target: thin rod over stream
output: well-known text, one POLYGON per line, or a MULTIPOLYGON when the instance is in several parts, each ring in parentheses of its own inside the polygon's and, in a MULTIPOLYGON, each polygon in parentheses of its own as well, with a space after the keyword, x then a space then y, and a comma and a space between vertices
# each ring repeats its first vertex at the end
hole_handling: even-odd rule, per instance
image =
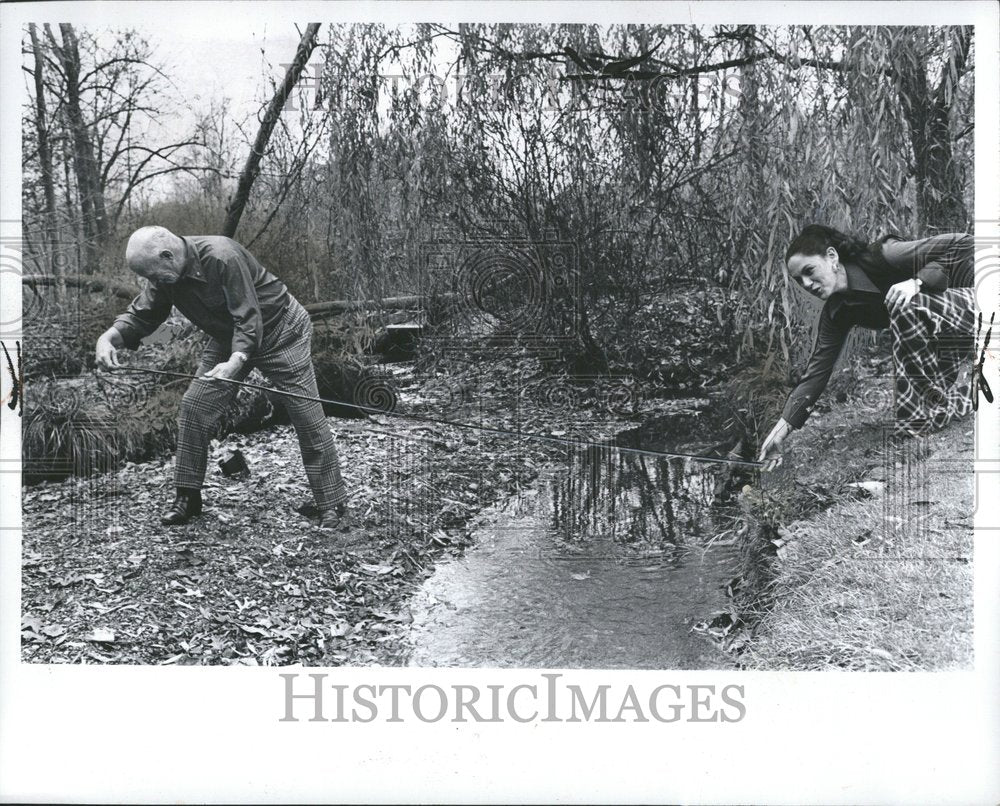
POLYGON ((441 425, 551 442, 578 447, 589 446, 609 449, 641 455, 668 458, 680 458, 712 463, 760 467, 763 463, 747 460, 660 451, 612 444, 585 441, 529 432, 516 431, 498 427, 453 421, 435 417, 391 411, 336 399, 309 396, 228 378, 206 378, 185 373, 134 367, 117 367, 114 371, 138 372, 207 382, 220 381, 248 388, 314 402, 324 403, 352 408, 371 414, 397 417, 441 425))

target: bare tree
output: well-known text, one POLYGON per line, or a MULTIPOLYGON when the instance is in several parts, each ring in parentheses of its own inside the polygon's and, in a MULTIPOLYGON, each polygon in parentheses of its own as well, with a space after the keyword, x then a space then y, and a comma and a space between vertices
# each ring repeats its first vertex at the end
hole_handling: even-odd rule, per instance
POLYGON ((260 163, 280 114, 290 93, 298 81, 316 45, 320 23, 310 23, 303 34, 292 63, 288 67, 282 84, 278 87, 267 108, 251 150, 239 179, 237 190, 228 208, 221 234, 231 237, 235 234, 252 188, 260 169, 260 163))
POLYGON ((65 299, 64 262, 61 258, 58 246, 56 200, 48 127, 47 111, 44 87, 44 59, 37 34, 36 26, 33 22, 29 27, 33 57, 35 97, 35 121, 39 161, 45 200, 45 223, 48 246, 51 258, 50 270, 57 279, 56 289, 57 299, 61 301, 65 299))
MULTIPOLYGON (((102 251, 144 186, 166 175, 185 171, 196 176, 219 171, 219 165, 201 159, 197 147, 204 144, 198 132, 179 135, 160 121, 171 119, 173 100, 168 77, 154 59, 154 52, 146 40, 133 31, 96 32, 61 24, 59 37, 46 25, 44 41, 33 38, 35 95, 52 101, 52 109, 32 110, 36 122, 46 116, 49 163, 68 162, 73 166, 64 184, 57 170, 50 171, 56 197, 63 191, 72 240, 82 240, 82 271, 96 272, 102 251)), ((27 160, 40 162, 43 181, 46 173, 41 137, 37 154, 25 154, 27 160)))
POLYGON ((49 25, 44 26, 51 46, 61 63, 65 90, 65 112, 73 144, 73 158, 80 201, 86 258, 85 271, 92 272, 97 269, 99 246, 106 240, 107 228, 104 196, 99 181, 90 129, 84 118, 81 103, 80 85, 81 65, 78 39, 73 26, 67 23, 60 24, 61 44, 55 38, 49 25))

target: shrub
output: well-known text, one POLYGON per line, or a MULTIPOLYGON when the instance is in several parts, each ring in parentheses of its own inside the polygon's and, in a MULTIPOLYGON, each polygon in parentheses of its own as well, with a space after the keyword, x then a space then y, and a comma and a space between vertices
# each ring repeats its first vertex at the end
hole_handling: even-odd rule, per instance
POLYGON ((756 356, 735 373, 725 386, 723 399, 729 401, 733 415, 740 423, 742 431, 748 438, 762 440, 779 417, 789 390, 789 370, 787 364, 774 352, 767 356, 756 356))
POLYGON ((136 450, 136 436, 121 427, 107 407, 89 401, 81 383, 43 382, 26 385, 25 412, 22 441, 23 475, 25 483, 65 478, 71 474, 85 476, 114 469, 121 456, 136 450))

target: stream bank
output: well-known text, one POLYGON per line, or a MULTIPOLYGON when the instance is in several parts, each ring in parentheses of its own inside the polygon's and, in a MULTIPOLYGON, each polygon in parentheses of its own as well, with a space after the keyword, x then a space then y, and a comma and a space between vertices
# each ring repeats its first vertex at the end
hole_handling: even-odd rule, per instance
MULTIPOLYGON (((209 665, 398 665, 408 625, 400 609, 442 558, 463 553, 473 539, 468 524, 479 513, 531 487, 540 472, 564 455, 566 446, 499 433, 376 415, 364 420, 331 420, 350 493, 358 542, 345 550, 297 510, 310 497, 294 432, 288 425, 250 434, 231 434, 211 447, 203 515, 185 526, 169 528, 159 524, 159 513, 172 498, 172 459, 126 464, 114 471, 33 485, 22 489, 22 660, 27 662, 209 665), (235 448, 244 454, 250 473, 225 478, 215 465, 235 448)), ((397 402, 401 411, 441 416, 454 421, 569 439, 605 439, 628 426, 633 409, 649 414, 675 405, 669 401, 645 400, 621 381, 596 379, 583 387, 542 371, 536 359, 512 359, 501 362, 432 368, 415 374, 395 364, 397 402)))
POLYGON ((891 418, 891 387, 884 362, 857 361, 839 374, 856 379, 860 393, 848 392, 825 404, 789 442, 784 465, 741 493, 741 504, 750 519, 743 554, 757 581, 734 593, 742 627, 723 640, 741 668, 772 670, 807 670, 920 671, 971 668, 973 644, 972 562, 974 481, 973 466, 974 417, 968 417, 926 437, 891 446, 884 437, 891 418))

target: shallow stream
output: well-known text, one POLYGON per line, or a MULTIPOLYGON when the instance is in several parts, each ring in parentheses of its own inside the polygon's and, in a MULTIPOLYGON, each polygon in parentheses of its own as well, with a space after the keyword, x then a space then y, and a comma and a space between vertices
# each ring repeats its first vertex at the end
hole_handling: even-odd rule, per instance
MULTIPOLYGON (((704 637, 691 633, 694 624, 728 607, 725 587, 737 571, 736 548, 712 538, 732 524, 734 512, 726 492, 732 482, 728 466, 694 460, 641 456, 605 447, 569 456, 564 466, 549 468, 527 489, 504 506, 485 512, 477 522, 473 545, 459 558, 441 562, 411 602, 410 666, 688 669, 728 667, 729 659, 704 637)), ((634 443, 644 435, 638 429, 619 436, 619 443, 634 443)))

